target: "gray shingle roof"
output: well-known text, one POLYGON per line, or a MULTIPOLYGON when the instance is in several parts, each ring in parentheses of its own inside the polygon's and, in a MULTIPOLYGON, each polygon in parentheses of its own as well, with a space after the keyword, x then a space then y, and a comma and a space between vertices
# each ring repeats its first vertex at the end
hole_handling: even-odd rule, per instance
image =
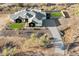
POLYGON ((45 14, 42 12, 35 12, 36 16, 36 17, 38 20, 42 20, 43 18, 44 16, 45 18, 45 14))

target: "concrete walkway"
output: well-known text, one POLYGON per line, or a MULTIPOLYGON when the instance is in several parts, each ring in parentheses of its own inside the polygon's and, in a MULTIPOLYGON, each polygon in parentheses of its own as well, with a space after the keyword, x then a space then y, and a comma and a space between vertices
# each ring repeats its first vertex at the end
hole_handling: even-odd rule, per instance
MULTIPOLYGON (((51 33, 53 38, 55 38, 53 40, 55 47, 55 53, 57 54, 64 55, 64 45, 60 34, 56 26, 51 26, 53 27, 47 27, 51 33)), ((54 19, 52 24, 56 25, 55 21, 54 19)))

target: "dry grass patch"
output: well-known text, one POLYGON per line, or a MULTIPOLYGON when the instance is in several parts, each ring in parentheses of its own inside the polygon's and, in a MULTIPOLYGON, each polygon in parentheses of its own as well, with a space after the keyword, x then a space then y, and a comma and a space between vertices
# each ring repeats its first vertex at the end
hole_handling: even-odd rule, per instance
MULTIPOLYGON (((49 45, 49 40, 47 36, 46 38, 46 34, 40 37, 41 38, 36 37, 35 33, 34 35, 33 33, 29 39, 28 39, 20 37, 0 37, 0 44, 2 51, 2 55, 15 55, 17 53, 22 52, 26 53, 25 52, 29 51, 38 52, 36 51, 40 52, 45 50, 46 48, 45 47, 48 43, 49 45), (7 45, 8 43, 8 47, 7 45), (1 45, 1 43, 2 43, 2 44, 1 45)), ((44 53, 44 52, 43 51, 43 53, 44 53)))

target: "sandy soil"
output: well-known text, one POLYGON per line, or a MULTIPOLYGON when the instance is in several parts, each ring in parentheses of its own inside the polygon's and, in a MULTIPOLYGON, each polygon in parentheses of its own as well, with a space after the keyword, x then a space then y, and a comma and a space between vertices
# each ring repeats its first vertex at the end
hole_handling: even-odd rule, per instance
POLYGON ((0 14, 0 30, 9 22, 10 22, 9 14, 0 14))

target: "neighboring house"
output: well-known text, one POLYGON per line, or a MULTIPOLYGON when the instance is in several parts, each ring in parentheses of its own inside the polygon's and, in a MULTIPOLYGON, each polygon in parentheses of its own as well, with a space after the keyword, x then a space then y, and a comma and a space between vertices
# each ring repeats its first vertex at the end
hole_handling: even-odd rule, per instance
POLYGON ((28 23, 30 27, 38 26, 42 26, 43 19, 44 21, 46 18, 46 13, 41 11, 42 10, 36 10, 38 9, 33 10, 35 9, 31 10, 33 9, 27 9, 29 10, 26 9, 16 12, 15 13, 10 15, 11 20, 17 23, 26 22, 28 23))

